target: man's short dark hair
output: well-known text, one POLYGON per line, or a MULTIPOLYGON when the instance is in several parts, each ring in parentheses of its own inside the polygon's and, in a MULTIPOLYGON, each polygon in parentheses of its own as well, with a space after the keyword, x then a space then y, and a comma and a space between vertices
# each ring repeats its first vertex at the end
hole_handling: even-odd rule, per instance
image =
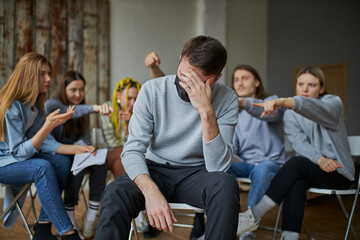
POLYGON ((181 59, 188 59, 189 63, 193 66, 200 68, 202 70, 203 74, 207 76, 212 75, 219 75, 223 69, 226 63, 227 59, 227 53, 225 47, 216 39, 209 36, 198 36, 191 39, 185 43, 183 50, 181 54, 181 59))

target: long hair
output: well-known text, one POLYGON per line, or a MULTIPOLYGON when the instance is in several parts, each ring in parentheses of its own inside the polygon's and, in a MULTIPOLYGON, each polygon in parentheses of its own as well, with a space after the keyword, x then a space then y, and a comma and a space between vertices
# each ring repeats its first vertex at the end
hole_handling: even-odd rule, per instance
POLYGON ((41 66, 46 63, 51 69, 51 65, 45 56, 34 52, 30 52, 21 57, 16 66, 13 72, 8 80, 5 84, 0 91, 0 140, 4 142, 5 136, 5 114, 11 103, 17 100, 25 104, 29 103, 31 107, 36 103, 41 109, 44 114, 44 102, 46 98, 46 93, 39 93, 40 83, 40 78, 41 66))
MULTIPOLYGON (((120 123, 119 114, 120 110, 121 110, 117 100, 117 92, 121 92, 126 91, 126 97, 125 108, 127 108, 128 95, 128 89, 132 87, 136 87, 138 92, 139 92, 140 88, 140 83, 135 80, 131 78, 124 78, 118 82, 113 93, 112 103, 112 107, 115 111, 111 113, 111 122, 113 126, 115 129, 115 136, 119 141, 120 143, 122 140, 122 136, 120 132, 119 134, 120 123)), ((125 122, 122 124, 125 125, 125 122)), ((127 109, 123 110, 127 111, 127 109)))
POLYGON ((265 99, 267 96, 261 80, 259 73, 251 66, 244 64, 239 64, 234 70, 232 74, 232 87, 235 91, 234 86, 234 76, 236 71, 239 70, 245 70, 249 72, 254 76, 255 80, 258 80, 260 84, 259 85, 256 89, 255 96, 255 98, 260 99, 265 99))
POLYGON ((299 70, 299 71, 296 78, 297 80, 302 74, 306 74, 306 73, 310 74, 319 79, 320 83, 320 86, 323 87, 323 91, 319 94, 319 96, 323 96, 323 95, 327 94, 327 90, 325 82, 325 75, 323 71, 322 71, 320 67, 314 66, 307 66, 303 68, 299 70))
MULTIPOLYGON (((83 116, 85 117, 74 119, 69 119, 64 125, 64 131, 65 137, 69 138, 73 136, 77 137, 78 138, 82 136, 86 132, 87 122, 88 116, 83 116)), ((75 71, 67 71, 61 80, 58 91, 58 97, 61 102, 65 105, 71 105, 66 96, 66 87, 72 82, 76 80, 81 80, 84 82, 84 86, 86 85, 86 81, 85 79, 79 72, 75 71)), ((83 101, 79 104, 85 104, 85 95, 83 101)))

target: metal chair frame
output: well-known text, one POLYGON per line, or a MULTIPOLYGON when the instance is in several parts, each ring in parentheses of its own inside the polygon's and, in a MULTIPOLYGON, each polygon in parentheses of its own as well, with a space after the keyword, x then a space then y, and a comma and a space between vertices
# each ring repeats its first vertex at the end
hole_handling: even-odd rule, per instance
POLYGON ((12 202, 10 204, 2 213, 0 217, 0 221, 6 216, 11 209, 15 206, 22 220, 29 235, 30 239, 33 239, 33 234, 29 228, 37 223, 37 218, 35 209, 34 200, 36 196, 36 192, 35 194, 33 194, 31 189, 32 183, 27 183, 29 184, 25 184, 17 194, 18 195, 14 196, 11 185, 3 184, 0 185, 6 187, 10 194, 12 198, 12 202), (25 216, 18 202, 20 198, 24 193, 27 194, 28 190, 31 198, 31 205, 28 212, 25 218, 25 216), (31 208, 33 213, 35 223, 33 224, 29 224, 26 219, 30 210, 31 208))

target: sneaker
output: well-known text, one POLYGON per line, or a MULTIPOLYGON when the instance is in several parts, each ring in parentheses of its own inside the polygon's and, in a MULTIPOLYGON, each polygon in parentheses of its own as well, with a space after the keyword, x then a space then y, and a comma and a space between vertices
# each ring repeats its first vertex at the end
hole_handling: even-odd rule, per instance
POLYGON ((145 211, 141 211, 138 216, 138 217, 135 218, 136 228, 137 232, 144 232, 148 231, 149 227, 149 224, 144 212, 145 211))
POLYGON ((82 240, 86 239, 85 238, 80 231, 79 228, 76 223, 73 223, 73 229, 77 231, 79 236, 82 240))
POLYGON ((89 221, 86 216, 86 212, 83 217, 83 229, 82 234, 85 238, 86 239, 92 239, 94 237, 95 225, 95 221, 89 221))
POLYGON ((244 233, 239 236, 239 240, 255 240, 256 234, 253 232, 246 232, 244 233))
POLYGON ((193 228, 190 235, 190 240, 196 240, 203 236, 205 232, 205 226, 204 217, 204 213, 196 213, 195 216, 194 221, 193 228))
POLYGON ((237 231, 237 235, 241 235, 242 233, 254 231, 259 227, 259 222, 255 222, 254 216, 253 215, 251 209, 248 209, 248 210, 244 212, 239 214, 238 225, 237 231))
POLYGON ((205 239, 205 235, 204 233, 201 237, 197 238, 197 240, 204 240, 205 239))

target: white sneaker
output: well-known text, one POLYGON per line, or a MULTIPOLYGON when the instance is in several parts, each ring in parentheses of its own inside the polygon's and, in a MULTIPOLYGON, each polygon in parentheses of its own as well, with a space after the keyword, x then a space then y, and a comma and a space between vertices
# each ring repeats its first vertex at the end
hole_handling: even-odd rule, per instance
POLYGON ((82 234, 85 238, 86 239, 92 239, 94 237, 95 225, 95 221, 89 221, 86 216, 86 212, 83 217, 83 229, 82 234))
POLYGON ((244 212, 239 214, 238 224, 237 235, 239 235, 246 232, 250 232, 254 231, 258 228, 259 224, 259 222, 255 222, 254 216, 253 215, 251 209, 248 209, 248 210, 244 212))
POLYGON ((205 234, 202 235, 202 236, 197 239, 198 240, 204 240, 205 238, 205 234))
POLYGON ((147 219, 145 215, 145 211, 141 211, 137 217, 135 218, 136 228, 137 232, 144 232, 148 231, 149 227, 149 224, 147 219))
POLYGON ((256 236, 257 235, 253 232, 246 232, 244 233, 239 236, 239 240, 254 240, 256 236))

